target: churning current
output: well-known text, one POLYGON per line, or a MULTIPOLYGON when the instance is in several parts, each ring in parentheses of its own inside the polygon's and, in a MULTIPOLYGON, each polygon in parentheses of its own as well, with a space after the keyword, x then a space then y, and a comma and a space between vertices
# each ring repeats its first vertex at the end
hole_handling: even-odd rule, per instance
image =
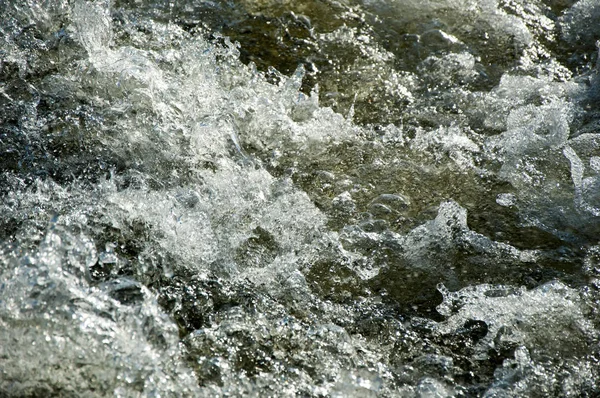
POLYGON ((599 397, 600 387, 600 11, 599 0, 96 0, 0 0, 0 397, 599 397))

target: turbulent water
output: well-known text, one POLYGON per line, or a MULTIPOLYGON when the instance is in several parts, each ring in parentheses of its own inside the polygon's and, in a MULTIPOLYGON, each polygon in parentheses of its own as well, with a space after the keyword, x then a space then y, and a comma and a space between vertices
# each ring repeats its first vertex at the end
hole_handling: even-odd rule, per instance
POLYGON ((0 0, 0 396, 5 397, 564 397, 600 397, 600 42, 600 2, 596 0, 133 0, 0 0))

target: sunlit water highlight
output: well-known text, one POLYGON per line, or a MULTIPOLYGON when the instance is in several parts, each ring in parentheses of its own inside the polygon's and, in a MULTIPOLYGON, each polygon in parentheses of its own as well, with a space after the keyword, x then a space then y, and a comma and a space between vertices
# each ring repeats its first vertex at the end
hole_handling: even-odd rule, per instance
POLYGON ((0 395, 11 397, 169 396, 450 397, 599 396, 600 260, 600 85, 597 42, 600 38, 600 3, 594 0, 292 1, 34 1, 0 0, 0 395))

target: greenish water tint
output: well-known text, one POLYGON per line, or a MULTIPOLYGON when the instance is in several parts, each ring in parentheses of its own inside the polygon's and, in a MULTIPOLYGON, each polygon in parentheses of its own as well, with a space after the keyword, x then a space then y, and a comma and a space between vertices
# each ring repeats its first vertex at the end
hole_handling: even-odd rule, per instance
POLYGON ((343 1, 168 1, 0 0, 0 395, 11 397, 168 396, 445 397, 598 396, 600 315, 600 128, 598 51, 600 7, 595 0, 343 1))

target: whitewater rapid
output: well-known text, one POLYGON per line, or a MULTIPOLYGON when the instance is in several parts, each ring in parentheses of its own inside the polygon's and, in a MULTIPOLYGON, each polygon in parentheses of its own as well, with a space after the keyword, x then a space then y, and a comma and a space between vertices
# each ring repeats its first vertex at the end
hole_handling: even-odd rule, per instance
POLYGON ((600 80, 599 76, 600 3, 596 1, 532 0, 366 0, 322 1, 0 0, 0 397, 185 397, 189 396, 416 397, 592 397, 600 395, 599 333, 600 329, 600 80))

